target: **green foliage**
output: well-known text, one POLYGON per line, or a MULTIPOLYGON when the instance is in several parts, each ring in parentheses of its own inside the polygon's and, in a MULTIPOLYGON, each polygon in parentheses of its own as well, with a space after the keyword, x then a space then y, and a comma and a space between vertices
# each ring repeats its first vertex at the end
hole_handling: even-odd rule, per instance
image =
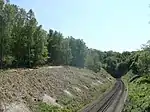
POLYGON ((60 59, 62 60, 60 60, 61 64, 66 65, 70 65, 71 64, 72 56, 71 49, 69 45, 69 39, 67 38, 63 40, 60 45, 61 55, 60 59))
POLYGON ((100 71, 102 67, 109 73, 114 77, 120 77, 125 74, 131 69, 135 74, 148 73, 150 64, 150 43, 149 41, 143 46, 142 51, 134 52, 126 52, 120 53, 111 51, 103 52, 98 50, 92 49, 88 49, 84 41, 80 39, 76 39, 72 37, 64 38, 63 34, 57 31, 50 29, 48 33, 43 29, 41 25, 38 26, 38 23, 32 10, 30 10, 27 12, 23 9, 15 5, 10 4, 6 4, 1 0, 0 3, 0 35, 0 62, 1 68, 8 67, 31 67, 45 64, 60 65, 68 65, 75 66, 81 68, 85 67, 92 70, 96 72, 100 71))
POLYGON ((129 94, 128 101, 125 108, 124 112, 149 112, 150 110, 150 95, 149 97, 150 89, 150 56, 150 43, 148 42, 147 44, 143 45, 143 47, 141 51, 133 52, 132 55, 132 63, 130 67, 132 71, 129 76, 130 77, 129 82, 130 80, 129 87, 129 94))
MULTIPOLYGON (((32 67, 45 64, 60 65, 68 65, 75 66, 81 68, 85 67, 92 70, 96 72, 100 71, 102 67, 109 73, 114 77, 120 77, 126 74, 130 69, 132 72, 132 77, 136 75, 143 76, 135 82, 131 83, 129 87, 129 96, 131 105, 127 109, 135 111, 149 111, 150 107, 149 98, 147 95, 150 93, 149 89, 150 85, 149 86, 150 78, 149 80, 150 64, 150 41, 143 45, 142 49, 140 51, 130 52, 126 52, 120 53, 111 51, 103 52, 98 50, 92 49, 88 49, 84 41, 80 39, 76 39, 72 37, 64 38, 63 34, 59 32, 55 31, 51 29, 47 33, 40 24, 38 27, 38 23, 32 10, 27 11, 15 5, 11 4, 4 4, 4 0, 0 0, 0 68, 15 67, 32 67)), ((51 106, 44 104, 39 104, 39 112, 56 112, 54 111, 61 112, 69 112, 69 110, 63 109, 57 107, 51 106)), ((77 103, 69 107, 75 106, 77 110, 78 108, 82 106, 77 103)))
POLYGON ((129 83, 129 99, 125 108, 124 112, 149 112, 150 110, 150 101, 149 103, 150 99, 149 95, 150 91, 150 78, 148 74, 146 74, 142 77, 141 77, 135 81, 131 83, 129 83))
POLYGON ((83 68, 84 66, 86 54, 87 48, 83 40, 77 39, 75 39, 72 37, 67 38, 69 39, 69 43, 71 50, 72 55, 73 57, 72 58, 71 65, 74 66, 83 68))
POLYGON ((150 51, 149 50, 145 50, 145 49, 141 51, 135 53, 135 56, 139 57, 133 62, 133 63, 131 67, 132 69, 134 74, 141 75, 146 74, 150 72, 150 51))
POLYGON ((10 67, 31 67, 41 65, 48 63, 52 64, 53 65, 70 65, 83 68, 84 66, 86 54, 86 50, 87 48, 83 40, 72 38, 74 37, 64 38, 64 37, 62 33, 55 31, 50 29, 48 34, 45 30, 43 30, 41 25, 38 26, 38 23, 32 10, 30 10, 27 12, 23 9, 18 7, 18 6, 10 4, 4 4, 3 0, 0 0, 0 9, 1 7, 0 14, 0 62, 1 68, 10 67))
POLYGON ((60 33, 56 31, 55 32, 52 30, 50 30, 48 36, 48 47, 47 45, 49 54, 50 57, 50 60, 49 61, 54 64, 57 65, 61 64, 61 61, 60 63, 61 60, 60 61, 61 56, 61 48, 60 50, 61 43, 63 39, 63 35, 60 33))
POLYGON ((62 108, 56 106, 48 105, 45 103, 39 103, 37 110, 37 112, 72 112, 72 111, 68 109, 62 108))
POLYGON ((100 60, 99 54, 98 54, 96 50, 89 49, 85 60, 85 67, 89 69, 94 71, 95 72, 99 72, 101 70, 102 64, 100 60))
POLYGON ((1 24, 0 33, 1 31, 0 40, 0 58, 1 68, 3 67, 14 66, 18 67, 22 66, 27 67, 31 67, 38 64, 42 64, 46 62, 44 61, 47 61, 47 50, 45 45, 46 45, 47 34, 46 33, 41 27, 42 26, 37 26, 37 22, 35 18, 34 14, 32 10, 30 10, 27 12, 23 9, 19 8, 15 5, 5 4, 5 7, 4 5, 2 6, 1 4, 2 9, 0 15, 1 13, 0 20, 1 24))

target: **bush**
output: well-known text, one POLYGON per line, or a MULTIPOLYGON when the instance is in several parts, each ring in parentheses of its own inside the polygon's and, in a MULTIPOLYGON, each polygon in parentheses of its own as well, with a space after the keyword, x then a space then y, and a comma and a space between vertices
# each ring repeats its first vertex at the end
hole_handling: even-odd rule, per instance
POLYGON ((71 110, 65 108, 61 108, 57 106, 47 105, 49 104, 43 103, 39 103, 37 110, 37 112, 71 112, 71 110))

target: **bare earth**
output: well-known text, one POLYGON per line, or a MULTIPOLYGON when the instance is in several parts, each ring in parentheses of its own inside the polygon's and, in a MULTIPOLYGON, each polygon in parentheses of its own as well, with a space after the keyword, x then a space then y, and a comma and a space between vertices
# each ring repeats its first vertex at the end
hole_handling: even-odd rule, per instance
POLYGON ((1 108, 0 112, 2 111, 7 112, 30 112, 35 111, 37 103, 40 102, 44 102, 51 105, 55 105, 61 107, 61 108, 69 105, 68 100, 69 99, 73 98, 77 100, 77 102, 78 102, 84 105, 91 102, 93 100, 101 95, 108 89, 113 85, 114 81, 110 75, 108 74, 103 70, 102 69, 100 73, 95 73, 89 70, 70 67, 56 66, 54 67, 51 66, 47 67, 43 67, 36 69, 13 69, 0 72, 0 100, 1 108))

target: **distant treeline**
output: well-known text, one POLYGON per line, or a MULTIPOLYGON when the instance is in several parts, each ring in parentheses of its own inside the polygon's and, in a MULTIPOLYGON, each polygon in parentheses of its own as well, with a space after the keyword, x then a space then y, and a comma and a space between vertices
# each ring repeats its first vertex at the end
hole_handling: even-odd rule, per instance
POLYGON ((97 50, 88 48, 85 43, 82 39, 76 39, 71 36, 65 37, 60 32, 50 29, 49 32, 45 31, 42 27, 42 25, 38 25, 38 23, 32 10, 30 10, 27 12, 23 9, 15 5, 11 4, 4 4, 3 0, 0 0, 0 68, 21 67, 30 67, 28 68, 44 65, 46 64, 51 65, 66 65, 78 67, 83 68, 85 67, 94 71, 97 72, 103 67, 105 69, 114 76, 120 76, 124 74, 132 67, 134 71, 140 73, 141 65, 142 67, 144 63, 145 68, 142 68, 145 72, 150 63, 150 56, 149 54, 150 48, 147 44, 141 51, 133 52, 125 52, 121 53, 112 51, 104 52, 97 50))

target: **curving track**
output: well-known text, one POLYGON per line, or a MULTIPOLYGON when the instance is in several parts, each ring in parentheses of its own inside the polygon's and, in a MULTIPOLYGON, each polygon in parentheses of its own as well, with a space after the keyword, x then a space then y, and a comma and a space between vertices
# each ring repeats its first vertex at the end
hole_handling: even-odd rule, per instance
POLYGON ((117 79, 117 80, 114 86, 111 91, 104 96, 103 99, 99 100, 96 101, 92 103, 92 104, 81 110, 79 111, 82 112, 108 112, 108 110, 111 106, 111 109, 112 107, 111 112, 116 112, 116 108, 119 103, 120 99, 121 99, 123 94, 124 94, 125 86, 122 80, 121 79, 117 79))

